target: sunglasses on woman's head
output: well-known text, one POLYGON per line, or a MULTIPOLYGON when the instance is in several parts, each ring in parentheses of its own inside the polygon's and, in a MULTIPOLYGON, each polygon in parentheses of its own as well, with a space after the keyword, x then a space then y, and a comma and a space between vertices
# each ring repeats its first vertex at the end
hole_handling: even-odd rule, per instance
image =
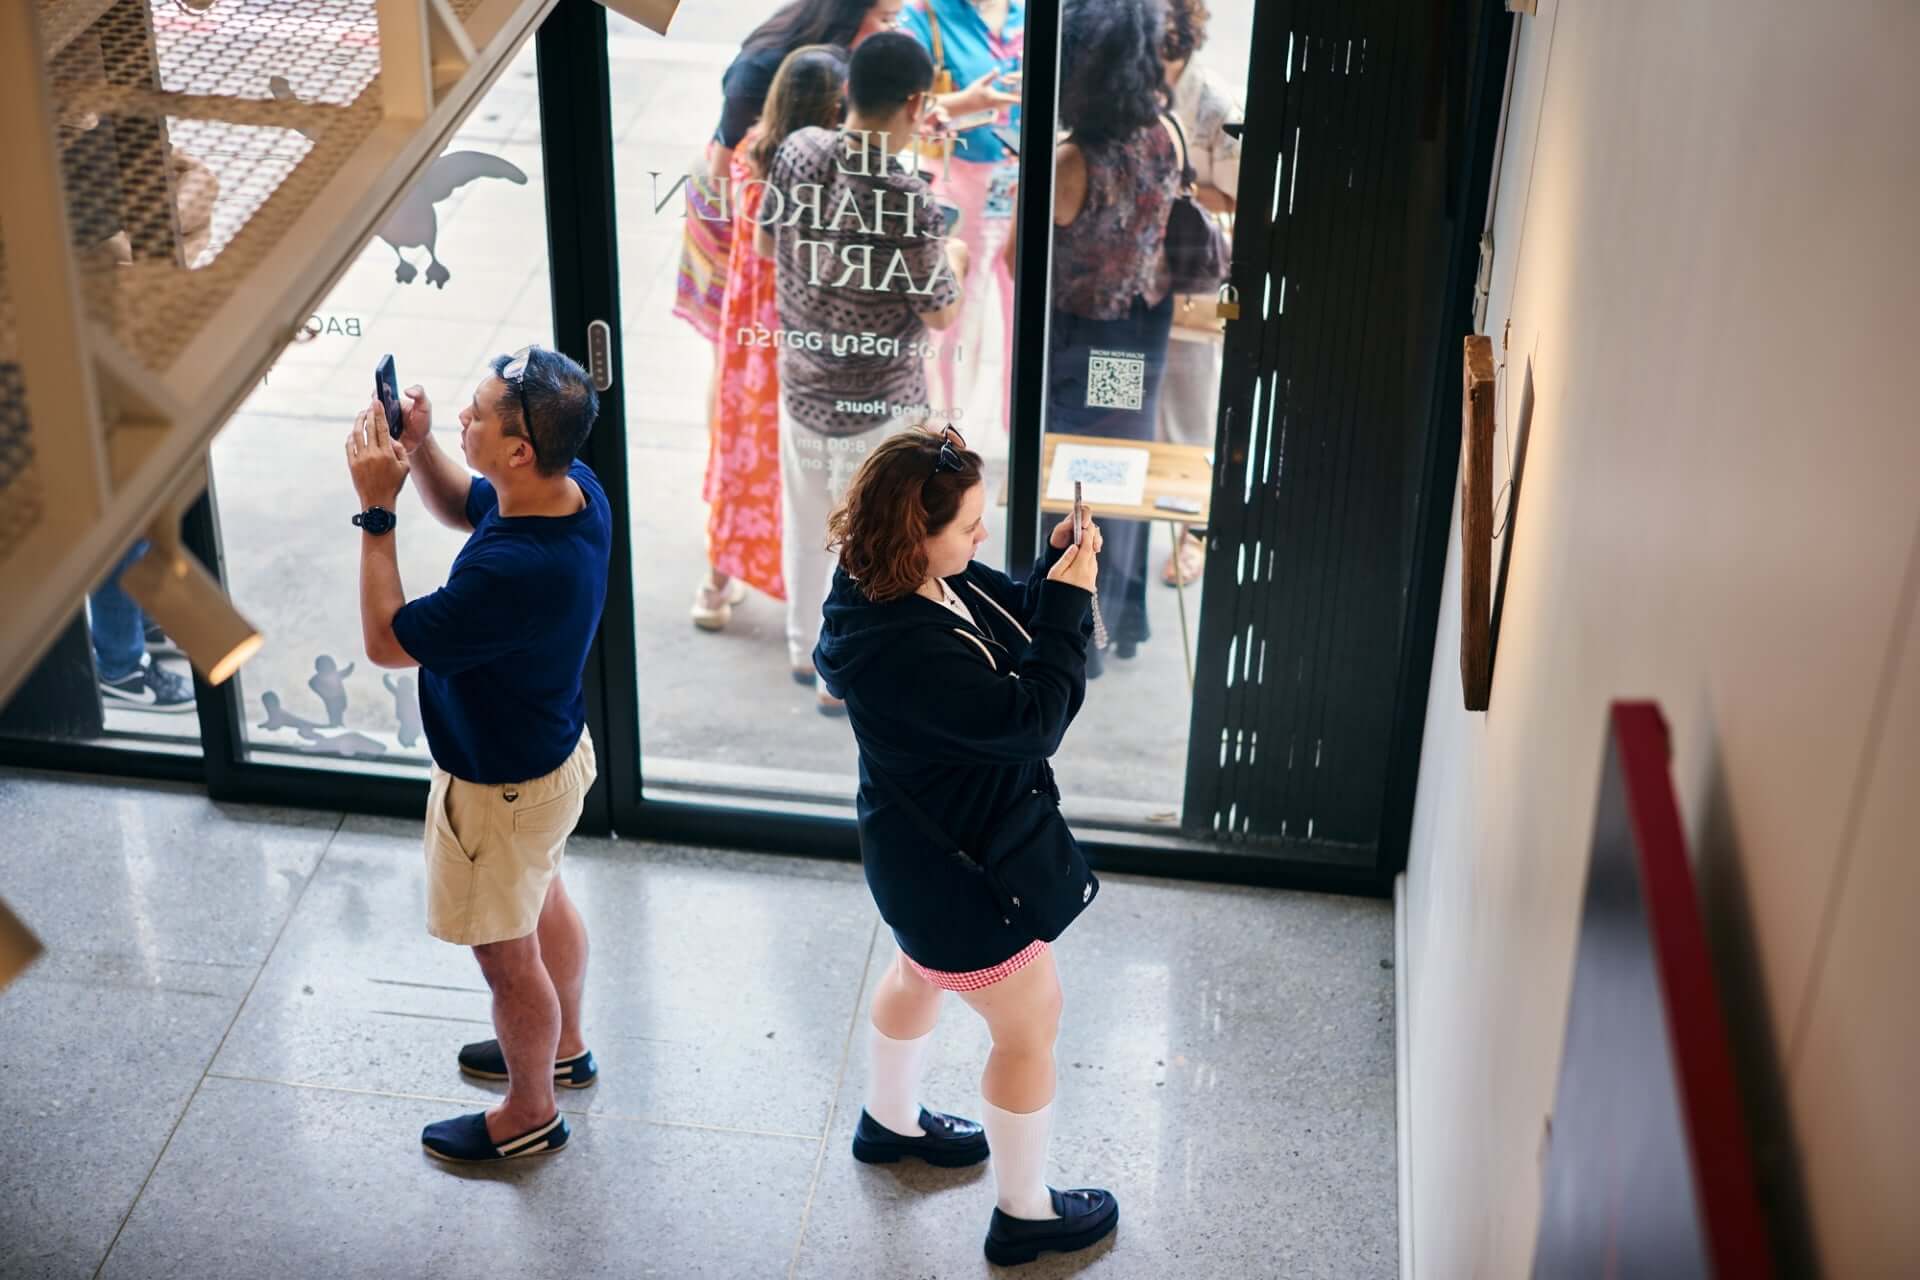
POLYGON ((932 474, 938 474, 943 471, 965 471, 965 464, 959 453, 967 448, 964 438, 958 430, 950 425, 942 427, 940 434, 941 443, 932 474))

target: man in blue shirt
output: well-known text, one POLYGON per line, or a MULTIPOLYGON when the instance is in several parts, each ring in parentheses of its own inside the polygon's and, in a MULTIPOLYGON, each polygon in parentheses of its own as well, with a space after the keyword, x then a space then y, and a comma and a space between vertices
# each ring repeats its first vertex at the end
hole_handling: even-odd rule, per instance
POLYGON ((609 504, 593 472, 576 459, 597 415, 597 394, 581 366, 561 354, 534 347, 497 359, 459 415, 464 465, 442 452, 430 434, 431 407, 421 387, 408 388, 403 435, 394 441, 377 400, 359 415, 345 449, 362 508, 360 600, 365 652, 381 668, 420 667, 420 715, 434 763, 426 825, 429 932, 472 949, 492 992, 496 1039, 465 1046, 459 1069, 472 1077, 508 1080, 507 1097, 494 1109, 428 1125, 421 1138, 429 1153, 452 1161, 487 1162, 558 1150, 571 1137, 553 1088, 591 1085, 598 1071, 580 1033, 580 1005, 587 951, 586 930, 559 877, 559 864, 597 770, 586 727, 583 670, 604 606, 612 526, 609 504), (428 510, 445 525, 471 532, 442 589, 408 602, 400 582, 392 509, 410 473, 428 510))

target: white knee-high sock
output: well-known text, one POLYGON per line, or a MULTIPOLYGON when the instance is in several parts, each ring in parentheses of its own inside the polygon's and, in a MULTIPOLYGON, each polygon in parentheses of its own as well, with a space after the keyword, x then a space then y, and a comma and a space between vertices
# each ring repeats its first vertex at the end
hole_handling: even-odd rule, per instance
POLYGON ((908 1137, 924 1136, 925 1131, 919 1123, 921 1086, 932 1032, 911 1040, 893 1039, 870 1025, 870 1074, 867 1093, 866 1110, 873 1119, 892 1132, 908 1137))
POLYGON ((999 1208, 1011 1217, 1034 1220, 1057 1219, 1045 1178, 1045 1170, 1050 1139, 1052 1102, 1034 1112, 1022 1114, 1004 1110, 983 1099, 983 1119, 996 1178, 999 1208))

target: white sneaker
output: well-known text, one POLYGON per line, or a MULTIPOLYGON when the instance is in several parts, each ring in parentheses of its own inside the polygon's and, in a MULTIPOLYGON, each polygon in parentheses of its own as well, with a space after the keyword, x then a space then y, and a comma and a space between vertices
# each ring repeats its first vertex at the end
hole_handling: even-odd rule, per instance
POLYGON ((166 713, 186 713, 195 710, 195 695, 191 681, 161 667, 153 661, 151 655, 142 655, 140 668, 118 682, 98 681, 103 706, 123 706, 166 713))
POLYGON ((695 626, 708 631, 722 631, 730 622, 732 609, 746 600, 748 593, 747 585, 738 578, 730 578, 725 588, 714 589, 710 584, 710 578, 703 577, 697 588, 690 614, 695 626))

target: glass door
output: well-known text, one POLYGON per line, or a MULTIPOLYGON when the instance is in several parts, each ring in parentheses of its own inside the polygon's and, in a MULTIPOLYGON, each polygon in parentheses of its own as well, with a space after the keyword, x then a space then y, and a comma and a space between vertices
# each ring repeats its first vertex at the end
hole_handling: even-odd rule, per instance
MULTIPOLYGON (((441 155, 426 170, 315 312, 288 320, 289 346, 214 442, 212 472, 224 577, 234 602, 266 635, 266 647, 237 675, 240 761, 422 778, 430 762, 418 710, 416 673, 380 670, 364 659, 359 625, 357 532, 347 522, 359 507, 341 453, 348 428, 371 394, 375 364, 391 354, 401 387, 422 386, 433 406, 435 434, 442 448, 459 458, 459 413, 493 357, 532 343, 553 345, 539 92, 533 46, 523 49, 441 155)), ((441 586, 465 535, 437 524, 410 484, 399 499, 397 535, 403 586, 411 599, 441 586)), ((271 92, 305 96, 353 91, 335 76, 308 86, 275 79, 271 92)), ((240 175, 256 158, 210 147, 202 155, 217 180, 229 165, 240 175)), ((297 151, 302 139, 263 128, 259 149, 297 151)), ((247 188, 239 180, 221 183, 222 200, 244 200, 247 188)))
MULTIPOLYGON (((383 354, 432 397, 445 435, 490 357, 539 340, 591 364, 590 335, 606 333, 601 420, 586 448, 617 515, 608 611, 586 675, 589 715, 604 767, 592 828, 847 854, 853 847, 854 742, 803 669, 824 577, 795 586, 787 552, 823 550, 822 483, 812 511, 789 515, 783 466, 816 480, 860 456, 862 418, 955 424, 987 459, 995 534, 981 556, 1020 572, 1037 556, 1077 473, 1109 533, 1103 618, 1112 641, 1057 763, 1071 818, 1110 868, 1358 885, 1403 837, 1426 696, 1420 638, 1435 606, 1451 486, 1444 422, 1453 299, 1469 295, 1476 205, 1447 191, 1485 189, 1449 147, 1492 148, 1478 62, 1469 105, 1423 28, 1386 0, 1327 7, 1272 0, 905 1, 685 5, 662 37, 585 0, 564 0, 322 304, 286 321, 287 349, 214 444, 211 492, 185 530, 269 643, 227 688, 196 691, 208 786, 218 796, 417 814, 428 759, 409 678, 370 667, 360 650, 351 491, 340 443, 383 354), (782 325, 765 264, 735 216, 766 193, 752 134, 797 41, 815 76, 781 107, 791 134, 846 121, 833 69, 861 39, 909 39, 947 74, 939 91, 957 140, 894 148, 913 175, 915 210, 891 209, 907 285, 932 292, 944 262, 951 321, 911 337, 832 310, 847 280, 884 284, 895 264, 837 260, 797 294, 819 323, 782 325), (1156 259, 1182 152, 1194 167, 1199 214, 1233 249, 1240 319, 1156 259), (761 383, 772 353, 795 340, 819 343, 816 384, 794 399, 814 439, 798 462, 780 456, 782 395, 761 383), (1271 73, 1248 81, 1251 49, 1271 73)), ((200 768, 154 748, 193 752, 192 716, 138 707, 100 724, 95 612, 77 617, 32 726, 0 721, 0 756, 81 760, 119 730, 147 767, 200 768)), ((305 140, 264 127, 243 151, 179 121, 168 132, 204 176, 203 253, 236 223, 260 167, 287 163, 305 140)), ((399 509, 403 584, 416 597, 441 583, 462 536, 436 526, 409 492, 399 509)), ((260 65, 237 70, 264 96, 354 93, 358 11, 336 31, 343 60, 311 83, 260 65)))
MULTIPOLYGON (((845 719, 815 685, 810 660, 830 563, 824 553, 826 511, 862 455, 890 430, 951 421, 989 462, 990 508, 1000 520, 1011 437, 1007 415, 1012 347, 1013 274, 1002 251, 1012 233, 1019 89, 1024 42, 1023 5, 926 5, 880 0, 870 6, 741 4, 683 7, 665 37, 608 15, 632 508, 635 650, 645 797, 761 806, 819 806, 839 816, 850 812, 856 751, 845 719), (850 48, 881 32, 932 46, 943 16, 939 43, 957 69, 944 105, 966 130, 945 146, 897 144, 898 164, 916 176, 862 188, 843 217, 892 226, 887 251, 860 261, 819 261, 819 279, 792 286, 809 321, 782 325, 772 264, 753 243, 752 207, 763 208, 775 144, 812 129, 824 136, 849 119, 844 83, 850 48), (959 304, 935 324, 897 326, 871 300, 929 287, 937 274, 952 281, 959 304), (813 343, 812 378, 803 389, 778 384, 779 346, 813 343), (955 275, 946 240, 967 245, 965 279, 955 275), (782 433, 782 397, 796 429, 782 433)), ((1006 540, 996 536, 981 554, 1003 564, 1006 540)))
POLYGON ((1104 534, 1099 603, 1104 644, 1090 652, 1088 701, 1054 764, 1074 820, 1120 831, 1163 832, 1195 826, 1182 815, 1201 614, 1210 548, 1206 519, 1214 485, 1228 308, 1221 305, 1225 271, 1197 280, 1169 240, 1173 203, 1187 191, 1182 166, 1193 172, 1187 231, 1217 238, 1215 262, 1223 268, 1232 253, 1254 0, 1069 0, 1061 7, 1054 122, 1052 207, 1033 216, 1052 215, 1041 432, 1026 440, 1028 466, 1037 465, 1042 544, 1069 504, 1078 480, 1104 534))

